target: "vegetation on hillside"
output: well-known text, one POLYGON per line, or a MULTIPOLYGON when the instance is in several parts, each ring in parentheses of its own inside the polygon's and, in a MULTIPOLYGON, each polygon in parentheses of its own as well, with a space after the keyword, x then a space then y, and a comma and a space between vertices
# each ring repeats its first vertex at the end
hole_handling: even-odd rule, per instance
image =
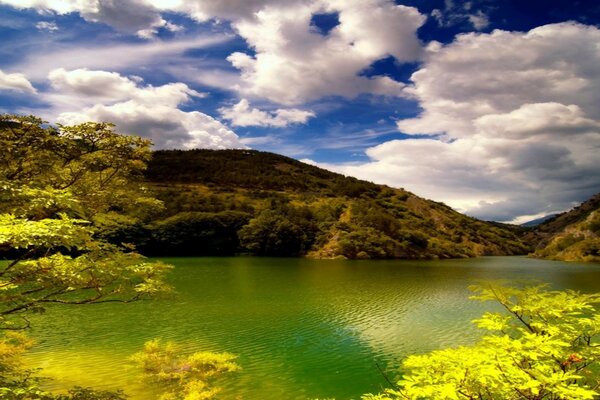
MULTIPOLYGON (((143 258, 130 243, 137 241, 142 248, 177 253, 200 246, 201 251, 225 253, 241 250, 263 255, 345 256, 351 258, 404 257, 448 257, 523 251, 524 247, 510 227, 478 221, 455 212, 442 204, 424 200, 402 190, 379 186, 312 168, 306 186, 295 184, 305 166, 292 160, 278 169, 292 175, 283 188, 275 185, 280 175, 274 174, 256 189, 234 183, 253 170, 231 169, 227 187, 195 177, 193 183, 165 183, 157 179, 151 188, 168 201, 166 208, 148 194, 141 177, 150 153, 147 140, 116 134, 110 124, 97 123, 52 127, 35 117, 0 116, 0 222, 0 249, 9 260, 0 264, 0 398, 37 400, 124 400, 125 393, 74 388, 60 395, 43 390, 38 372, 23 365, 23 354, 34 344, 23 332, 30 324, 29 316, 53 306, 133 301, 170 292, 164 278, 169 266, 143 258)), ((510 314, 487 313, 476 323, 493 333, 474 346, 437 351, 427 355, 409 357, 404 364, 405 374, 395 388, 378 395, 367 395, 365 399, 542 399, 591 399, 597 397, 600 321, 596 308, 600 296, 569 292, 547 292, 543 286, 524 289, 482 286, 475 288, 479 300, 497 300, 510 314)), ((152 382, 163 383, 162 400, 212 399, 218 392, 217 377, 240 369, 232 354, 200 352, 182 356, 172 345, 153 340, 132 357, 152 382)), ((593 233, 598 232, 598 213, 593 211, 574 226, 593 233)), ((267 155, 281 163, 289 158, 267 155)))
POLYGON ((548 220, 541 224, 532 232, 526 236, 526 240, 536 241, 538 244, 534 253, 534 257, 568 261, 587 261, 600 262, 600 193, 577 207, 548 220))
POLYGON ((118 239, 146 238, 135 241, 143 252, 153 255, 186 254, 204 255, 213 254, 223 255, 239 253, 276 256, 306 256, 320 258, 453 258, 483 255, 507 255, 528 253, 529 248, 519 237, 519 228, 484 222, 463 215, 442 204, 420 198, 402 189, 394 189, 334 173, 276 154, 246 150, 155 151, 146 174, 147 180, 157 197, 165 203, 165 211, 150 224, 140 225, 127 232, 120 232, 118 239))

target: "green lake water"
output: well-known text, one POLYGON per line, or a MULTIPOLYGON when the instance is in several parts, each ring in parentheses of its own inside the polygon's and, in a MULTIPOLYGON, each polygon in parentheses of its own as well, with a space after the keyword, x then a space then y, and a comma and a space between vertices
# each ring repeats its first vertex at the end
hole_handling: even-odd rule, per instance
POLYGON ((227 351, 238 355, 242 371, 227 378, 221 399, 279 400, 335 397, 339 400, 359 397, 361 393, 378 391, 387 384, 377 366, 396 377, 400 360, 407 355, 475 341, 481 333, 469 322, 485 311, 495 308, 493 304, 470 301, 467 286, 482 280, 497 280, 549 282, 556 289, 570 288, 588 292, 600 292, 600 265, 555 262, 516 257, 492 257, 464 260, 425 261, 347 261, 235 257, 231 258, 176 258, 164 260, 176 266, 169 279, 178 292, 174 298, 130 304, 110 304, 53 308, 46 314, 35 318, 31 335, 39 342, 29 357, 31 365, 42 366, 46 375, 54 378, 51 388, 58 389, 75 385, 83 385, 106 389, 124 388, 132 399, 155 399, 156 391, 127 360, 129 356, 142 348, 145 341, 155 338, 176 342, 185 351, 227 351))

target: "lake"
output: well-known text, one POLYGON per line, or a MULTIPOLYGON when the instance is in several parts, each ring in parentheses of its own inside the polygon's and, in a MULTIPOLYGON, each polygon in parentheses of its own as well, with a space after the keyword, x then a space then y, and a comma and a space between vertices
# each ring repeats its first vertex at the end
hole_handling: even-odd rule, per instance
POLYGON ((83 385, 106 389, 124 388, 132 399, 154 399, 156 389, 144 381, 139 371, 128 361, 128 357, 141 349, 145 341, 155 338, 176 342, 185 351, 226 351, 237 354, 242 371, 227 378, 221 398, 269 400, 335 397, 339 400, 359 397, 362 393, 378 391, 387 385, 378 368, 385 369, 391 377, 396 377, 400 361, 407 355, 476 341, 481 333, 469 322, 488 310, 497 309, 493 304, 470 301, 467 286, 482 280, 506 279, 515 282, 547 282, 557 289, 571 288, 586 292, 600 292, 600 265, 556 262, 516 257, 488 257, 464 260, 424 261, 348 261, 235 257, 231 258, 176 258, 163 260, 176 266, 169 279, 178 292, 174 298, 128 304, 109 304, 52 308, 44 315, 35 317, 31 334, 39 343, 28 358, 34 366, 43 366, 45 375, 55 378, 51 388, 83 385))

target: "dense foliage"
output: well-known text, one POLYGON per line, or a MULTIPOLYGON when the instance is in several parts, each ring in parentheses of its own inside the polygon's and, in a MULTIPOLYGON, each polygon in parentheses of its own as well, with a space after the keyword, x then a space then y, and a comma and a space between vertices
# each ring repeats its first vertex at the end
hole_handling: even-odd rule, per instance
POLYGON ((521 289, 487 285, 473 287, 477 300, 498 302, 506 312, 487 313, 475 322, 479 327, 491 332, 474 345, 435 351, 429 354, 410 356, 403 363, 403 375, 396 388, 388 390, 384 394, 363 396, 365 400, 427 399, 436 400, 462 399, 501 400, 521 399, 538 400, 578 400, 593 399, 600 395, 600 316, 597 311, 600 295, 587 295, 569 291, 548 291, 544 285, 521 289))
POLYGON ((141 174, 150 155, 149 142, 136 137, 117 135, 110 124, 98 123, 53 127, 46 125, 39 118, 4 115, 0 117, 0 199, 0 251, 11 260, 0 263, 0 330, 8 333, 0 335, 0 385, 3 398, 18 399, 121 399, 120 393, 98 392, 80 388, 73 389, 68 395, 52 395, 39 389, 39 379, 19 363, 20 355, 32 344, 21 334, 9 333, 29 327, 32 313, 40 313, 50 306, 132 301, 168 292, 170 288, 163 279, 169 266, 155 262, 149 262, 128 245, 108 242, 102 238, 115 230, 147 221, 160 209, 160 202, 150 197, 141 184, 141 174))
POLYGON ((448 258, 527 253, 530 248, 519 239, 521 232, 511 227, 479 221, 460 214, 442 204, 422 199, 401 189, 394 189, 334 173, 276 154, 246 150, 193 150, 189 151, 157 151, 150 162, 146 178, 157 197, 165 202, 165 211, 153 223, 127 233, 124 237, 135 241, 142 250, 149 240, 151 254, 177 254, 177 250, 189 254, 195 250, 197 255, 249 254, 279 256, 305 255, 320 258, 448 258), (197 224, 196 234, 176 234, 186 218, 197 218, 230 221, 230 226, 215 228, 207 223, 197 224), (207 246, 202 243, 220 243, 227 240, 228 245, 207 246), (243 212, 247 221, 240 227, 241 217, 243 212), (240 218, 230 218, 233 212, 240 218))
POLYGON ((528 240, 537 241, 538 243, 534 256, 549 259, 571 261, 591 261, 600 262, 600 194, 597 194, 587 201, 570 211, 556 216, 537 226, 528 236, 528 240))
POLYGON ((301 192, 312 192, 332 196, 345 195, 351 197, 358 197, 362 195, 375 195, 382 190, 381 186, 354 178, 347 177, 276 154, 249 150, 212 150, 197 149, 188 151, 178 150, 156 151, 146 173, 151 182, 169 183, 199 183, 216 186, 220 188, 245 188, 253 190, 267 190, 301 192))
POLYGON ((32 117, 3 116, 0 120, 0 147, 4 149, 0 156, 0 248, 12 252, 14 259, 0 267, 0 329, 17 329, 28 325, 27 314, 41 311, 49 304, 77 304, 113 301, 130 301, 169 290, 162 278, 168 267, 159 263, 150 263, 130 248, 102 240, 102 235, 119 227, 139 223, 159 209, 160 203, 148 196, 140 185, 135 183, 135 177, 140 175, 149 156, 149 143, 137 137, 123 136, 114 133, 111 125, 88 123, 72 127, 45 127, 40 119, 32 117))

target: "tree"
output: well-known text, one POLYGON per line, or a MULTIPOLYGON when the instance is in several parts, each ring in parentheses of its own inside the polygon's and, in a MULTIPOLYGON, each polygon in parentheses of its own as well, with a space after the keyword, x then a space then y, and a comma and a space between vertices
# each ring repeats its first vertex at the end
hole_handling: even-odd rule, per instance
POLYGON ((247 223, 250 218, 249 214, 236 211, 226 211, 218 213, 198 212, 184 212, 151 224, 148 230, 149 243, 143 247, 147 254, 158 255, 234 255, 238 250, 240 245, 237 233, 239 229, 247 223))
POLYGON ((486 313, 478 320, 474 321, 479 327, 491 332, 474 345, 436 351, 423 355, 410 356, 403 363, 404 375, 395 388, 378 395, 367 395, 362 398, 368 400, 429 399, 435 400, 450 399, 482 399, 575 400, 594 399, 599 395, 600 375, 598 371, 600 358, 600 317, 595 308, 600 302, 600 294, 582 294, 571 291, 550 291, 543 285, 520 289, 494 285, 471 287, 477 294, 472 298, 484 301, 492 300, 498 302, 508 313, 486 313))
POLYGON ((263 210, 258 216, 250 220, 248 224, 241 228, 239 232, 239 238, 242 245, 253 254, 265 256, 296 256, 305 254, 314 242, 318 229, 313 220, 312 213, 307 208, 284 205, 273 205, 272 208, 263 210))
MULTIPOLYGON (((102 238, 107 232, 147 218, 160 208, 160 203, 149 196, 140 182, 141 175, 150 156, 149 141, 115 133, 112 125, 105 123, 86 123, 74 126, 47 126, 40 118, 2 115, 0 119, 0 243, 0 251, 13 260, 0 264, 0 330, 20 330, 29 327, 29 316, 55 304, 86 304, 106 302, 129 302, 168 292, 169 288, 163 277, 170 267, 161 263, 149 262, 126 244, 114 245, 102 238)), ((24 371, 0 357, 0 369, 4 368, 2 385, 19 384, 19 390, 27 390, 26 380, 18 379, 24 371)), ((18 355, 28 345, 22 339, 5 335, 2 340, 6 354, 18 355)), ((89 398, 84 396, 85 391, 79 391, 78 398, 89 398)))

